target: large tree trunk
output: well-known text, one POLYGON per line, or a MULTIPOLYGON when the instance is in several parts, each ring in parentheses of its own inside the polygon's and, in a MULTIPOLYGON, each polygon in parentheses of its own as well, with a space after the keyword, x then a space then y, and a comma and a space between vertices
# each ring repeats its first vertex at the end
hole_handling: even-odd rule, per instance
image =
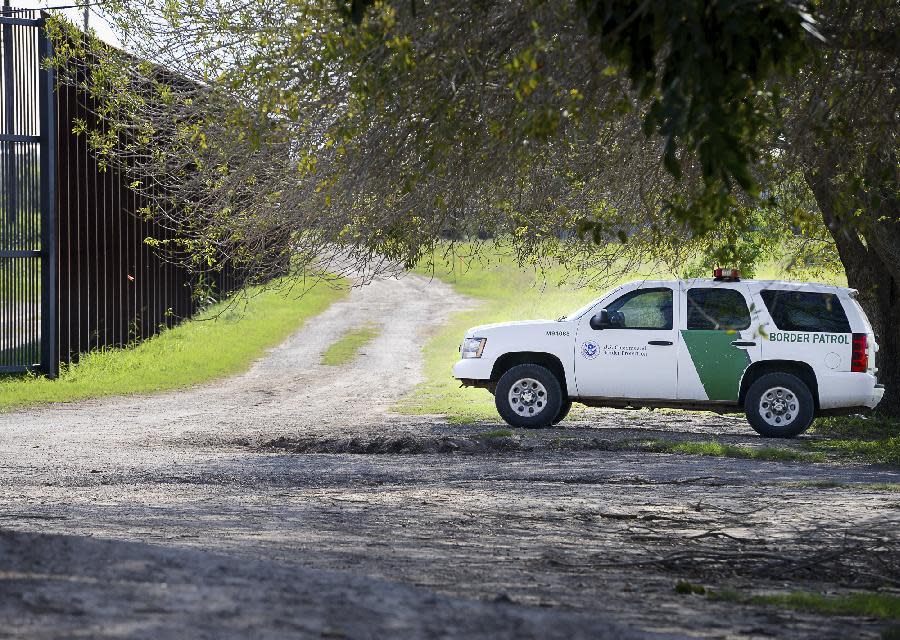
MULTIPOLYGON (((886 395, 876 410, 880 413, 895 418, 900 418, 900 284, 895 278, 885 278, 890 281, 883 283, 875 297, 874 315, 871 319, 876 328, 877 339, 880 349, 875 361, 879 369, 878 377, 880 382, 886 386, 886 395)), ((856 284, 850 283, 855 288, 859 288, 856 284)))
MULTIPOLYGON (((881 414, 895 418, 900 418, 900 282, 890 275, 887 266, 872 251, 868 251, 860 260, 866 264, 863 268, 847 269, 848 285, 860 291, 859 299, 873 326, 879 346, 876 362, 879 382, 885 385, 886 391, 884 398, 875 411, 881 414)), ((836 242, 840 247, 842 232, 834 233, 836 242)))
MULTIPOLYGON (((838 195, 840 187, 835 181, 831 154, 825 153, 819 157, 818 167, 806 171, 806 179, 814 195, 825 222, 834 240, 846 273, 849 286, 859 291, 859 299, 873 326, 880 349, 876 357, 879 382, 886 386, 885 396, 877 408, 877 413, 894 418, 900 418, 900 228, 894 215, 882 216, 880 211, 870 212, 862 221, 849 223, 842 219, 838 195)), ((889 198, 885 205, 891 206, 895 203, 889 198)))

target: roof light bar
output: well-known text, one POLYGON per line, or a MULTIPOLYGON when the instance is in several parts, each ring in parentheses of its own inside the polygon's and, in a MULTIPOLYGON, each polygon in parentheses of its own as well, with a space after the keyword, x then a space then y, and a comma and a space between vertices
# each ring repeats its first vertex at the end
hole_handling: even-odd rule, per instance
POLYGON ((720 267, 714 270, 714 279, 718 281, 740 281, 740 271, 737 269, 724 269, 720 267))

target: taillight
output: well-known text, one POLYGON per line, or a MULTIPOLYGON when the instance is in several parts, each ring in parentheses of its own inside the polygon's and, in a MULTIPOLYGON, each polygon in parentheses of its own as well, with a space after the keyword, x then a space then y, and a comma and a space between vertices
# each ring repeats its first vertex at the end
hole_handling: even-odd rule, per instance
POLYGON ((868 353, 867 334, 863 333, 853 333, 852 338, 851 372, 866 372, 868 368, 868 353))

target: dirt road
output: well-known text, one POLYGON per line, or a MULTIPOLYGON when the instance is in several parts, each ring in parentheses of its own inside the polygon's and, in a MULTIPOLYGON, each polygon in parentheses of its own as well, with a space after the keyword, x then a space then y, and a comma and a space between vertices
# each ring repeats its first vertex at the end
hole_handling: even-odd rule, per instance
POLYGON ((880 586, 897 577, 900 495, 876 484, 900 482, 899 470, 851 465, 767 462, 647 453, 626 444, 647 437, 759 442, 742 419, 698 414, 591 410, 558 429, 499 438, 479 436, 495 425, 455 426, 439 418, 397 416, 389 408, 421 379, 420 344, 462 301, 444 284, 410 276, 399 280, 377 281, 330 308, 242 376, 192 390, 144 398, 116 398, 0 415, 0 637, 291 638, 482 637, 486 638, 771 637, 879 637, 886 623, 862 618, 830 618, 674 591, 679 579, 703 585, 718 592, 804 589, 831 592, 880 586), (320 353, 347 330, 368 323, 380 324, 382 333, 354 363, 337 368, 318 365, 320 353))

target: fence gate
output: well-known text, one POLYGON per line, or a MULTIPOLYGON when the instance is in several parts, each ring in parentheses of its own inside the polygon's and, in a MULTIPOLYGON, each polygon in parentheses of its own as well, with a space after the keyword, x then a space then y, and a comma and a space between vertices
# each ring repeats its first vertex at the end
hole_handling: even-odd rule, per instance
POLYGON ((37 11, 5 8, 0 9, 0 374, 34 370, 54 377, 58 372, 58 356, 56 342, 56 202, 56 125, 53 94, 54 73, 43 62, 53 53, 44 28, 44 16, 37 11))

